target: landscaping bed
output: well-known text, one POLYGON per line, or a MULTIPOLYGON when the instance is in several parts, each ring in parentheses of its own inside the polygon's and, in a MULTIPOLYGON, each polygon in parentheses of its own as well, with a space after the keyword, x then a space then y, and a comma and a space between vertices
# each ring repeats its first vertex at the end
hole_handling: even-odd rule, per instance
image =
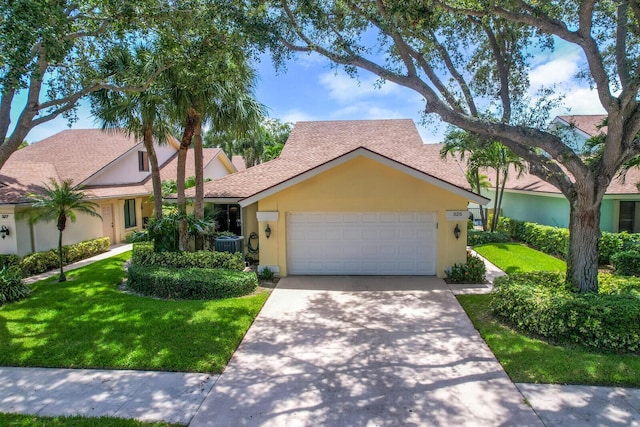
POLYGON ((565 262, 518 243, 491 243, 477 246, 475 250, 497 266, 510 273, 509 277, 496 279, 494 293, 487 295, 460 295, 458 299, 485 340, 512 379, 517 382, 574 384, 640 387, 640 278, 618 276, 604 271, 599 274, 599 294, 580 294, 566 287, 564 280, 565 262), (556 270, 542 273, 541 269, 556 270))

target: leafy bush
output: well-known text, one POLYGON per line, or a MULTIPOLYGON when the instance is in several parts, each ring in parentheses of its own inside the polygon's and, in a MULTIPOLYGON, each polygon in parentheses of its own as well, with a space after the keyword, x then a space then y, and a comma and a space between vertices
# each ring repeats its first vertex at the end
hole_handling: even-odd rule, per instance
POLYGON ((133 243, 132 264, 139 266, 153 266, 177 268, 197 267, 202 268, 222 268, 236 271, 240 271, 244 270, 245 266, 241 253, 213 252, 208 251, 186 252, 154 252, 153 247, 153 243, 149 242, 133 243))
MULTIPOLYGON (((85 241, 72 245, 66 245, 62 247, 63 259, 63 264, 69 264, 108 251, 110 244, 110 239, 107 237, 85 241)), ((52 250, 34 253, 26 256, 20 261, 19 265, 24 275, 29 276, 42 273, 59 267, 59 263, 58 254, 56 248, 52 250)))
POLYGON ((610 264, 612 256, 617 253, 629 250, 636 250, 640 249, 640 234, 630 234, 626 232, 616 233, 603 232, 599 241, 599 263, 602 265, 610 264))
POLYGON ((503 243, 508 242, 512 239, 505 233, 499 232, 493 232, 478 230, 468 230, 467 239, 467 245, 472 246, 483 244, 492 243, 503 243))
POLYGON ((486 267, 482 259, 467 253, 467 262, 464 264, 454 264, 454 266, 446 270, 445 272, 449 281, 455 283, 482 283, 485 281, 486 267))
POLYGON ((9 267, 5 266, 0 269, 0 306, 7 303, 17 301, 29 295, 30 291, 30 287, 22 282, 22 273, 17 265, 9 267))
POLYGON ((150 239, 148 232, 145 230, 143 231, 133 231, 128 234, 125 238, 126 243, 132 243, 149 241, 150 239))
POLYGON ((611 257, 611 262, 616 272, 621 275, 626 276, 640 276, 640 252, 633 250, 628 250, 613 254, 611 257))
POLYGON ((246 295, 254 291, 257 286, 257 277, 255 273, 232 271, 224 269, 184 268, 177 269, 153 266, 141 266, 131 265, 128 270, 128 286, 137 292, 150 296, 171 299, 213 299, 237 297, 246 295))
POLYGON ((10 254, 0 254, 0 268, 6 267, 17 266, 19 265, 20 261, 20 257, 16 255, 10 254))
POLYGON ((576 344, 591 348, 624 352, 636 352, 640 350, 640 302, 637 296, 625 293, 598 294, 590 293, 583 294, 572 292, 565 287, 563 274, 545 272, 541 273, 514 274, 496 280, 490 308, 496 316, 522 331, 545 338, 551 341, 566 344, 576 344))
POLYGON ((20 263, 20 268, 25 276, 29 276, 39 274, 43 272, 57 268, 59 265, 59 260, 57 252, 58 251, 50 250, 49 251, 39 252, 25 256, 20 263))
MULTIPOLYGON (((540 225, 538 224, 515 220, 510 218, 501 218, 499 221, 498 230, 506 233, 513 239, 525 243, 534 248, 551 255, 558 256, 565 260, 567 256, 569 234, 568 229, 540 225)), ((630 234, 626 232, 617 233, 603 232, 600 238, 598 246, 599 250, 599 264, 606 265, 611 262, 611 256, 619 252, 630 250, 635 250, 640 251, 640 234, 630 234)))
POLYGON ((268 281, 273 281, 275 274, 270 268, 266 267, 265 266, 259 274, 258 273, 258 278, 259 280, 268 281))

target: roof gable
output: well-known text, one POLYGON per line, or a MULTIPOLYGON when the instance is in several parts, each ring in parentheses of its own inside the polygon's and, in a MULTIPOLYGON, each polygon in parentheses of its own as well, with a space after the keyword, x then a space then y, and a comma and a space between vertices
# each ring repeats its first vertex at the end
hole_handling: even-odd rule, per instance
POLYGON ((418 179, 466 198, 477 203, 484 204, 488 202, 488 199, 464 189, 415 169, 397 161, 384 157, 365 148, 359 147, 326 163, 324 163, 264 190, 240 201, 240 205, 244 207, 254 203, 259 200, 279 192, 336 167, 356 158, 362 156, 378 162, 418 179))
MULTIPOLYGON (((430 177, 448 188, 460 190, 469 198, 477 197, 470 189, 461 166, 455 162, 447 162, 441 159, 439 152, 442 145, 432 144, 424 144, 412 120, 361 120, 355 121, 302 122, 296 124, 279 158, 273 160, 205 184, 205 197, 212 199, 228 198, 257 200, 272 188, 313 176, 318 172, 334 166, 355 153, 370 156, 381 162, 389 162, 406 172, 415 171, 423 178, 430 177)), ((192 190, 186 196, 193 197, 192 190)))

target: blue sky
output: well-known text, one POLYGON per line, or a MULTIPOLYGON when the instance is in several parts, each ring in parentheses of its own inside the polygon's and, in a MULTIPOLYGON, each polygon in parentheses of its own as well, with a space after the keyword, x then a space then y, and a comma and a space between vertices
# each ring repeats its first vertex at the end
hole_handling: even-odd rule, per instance
MULTIPOLYGON (((358 80, 352 79, 343 72, 332 69, 328 61, 318 55, 301 55, 294 61, 289 62, 286 72, 276 73, 268 57, 257 65, 260 77, 257 85, 256 98, 267 107, 269 116, 287 122, 310 120, 332 120, 409 118, 415 121, 425 143, 439 143, 447 126, 434 117, 426 126, 421 125, 421 111, 424 107, 424 100, 416 92, 388 82, 377 89, 375 84, 377 77, 362 71, 358 80)), ((555 51, 542 53, 535 56, 530 77, 532 94, 540 87, 554 84, 566 94, 564 107, 553 112, 553 114, 604 114, 595 92, 584 82, 576 81, 574 77, 582 63, 582 58, 578 51, 567 45, 559 45, 555 51)), ((35 142, 68 128, 67 121, 61 117, 32 130, 27 137, 28 142, 35 142)), ((74 129, 97 127, 84 104, 78 111, 79 121, 72 125, 74 129)))

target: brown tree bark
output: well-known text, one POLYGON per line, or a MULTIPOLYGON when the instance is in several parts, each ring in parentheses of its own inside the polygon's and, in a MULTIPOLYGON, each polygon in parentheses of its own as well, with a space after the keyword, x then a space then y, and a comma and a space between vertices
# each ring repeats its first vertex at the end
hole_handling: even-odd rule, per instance
POLYGON ((596 200, 592 197, 588 204, 583 201, 586 196, 570 201, 570 223, 569 228, 570 232, 567 259, 567 273, 566 280, 568 284, 581 292, 598 292, 598 244, 600 236, 600 214, 601 198, 596 200))
POLYGON ((182 138, 178 154, 177 175, 176 179, 177 191, 177 204, 178 210, 182 218, 180 221, 178 230, 179 234, 179 241, 178 246, 180 251, 188 251, 188 226, 186 218, 187 211, 186 208, 185 185, 186 163, 187 153, 192 141, 199 118, 196 109, 189 108, 185 122, 182 138))
MULTIPOLYGON (((194 158, 195 168, 195 180, 196 184, 195 189, 194 215, 196 220, 204 219, 204 187, 203 164, 203 152, 202 129, 202 121, 200 116, 198 116, 193 139, 194 158)), ((197 235, 195 239, 195 250, 204 250, 204 243, 203 236, 197 235)))
POLYGON ((160 220, 162 217, 162 191, 160 174, 158 161, 153 142, 153 130, 152 132, 153 123, 144 125, 143 134, 143 143, 147 152, 150 165, 153 191, 154 209, 154 215, 155 219, 160 220))

